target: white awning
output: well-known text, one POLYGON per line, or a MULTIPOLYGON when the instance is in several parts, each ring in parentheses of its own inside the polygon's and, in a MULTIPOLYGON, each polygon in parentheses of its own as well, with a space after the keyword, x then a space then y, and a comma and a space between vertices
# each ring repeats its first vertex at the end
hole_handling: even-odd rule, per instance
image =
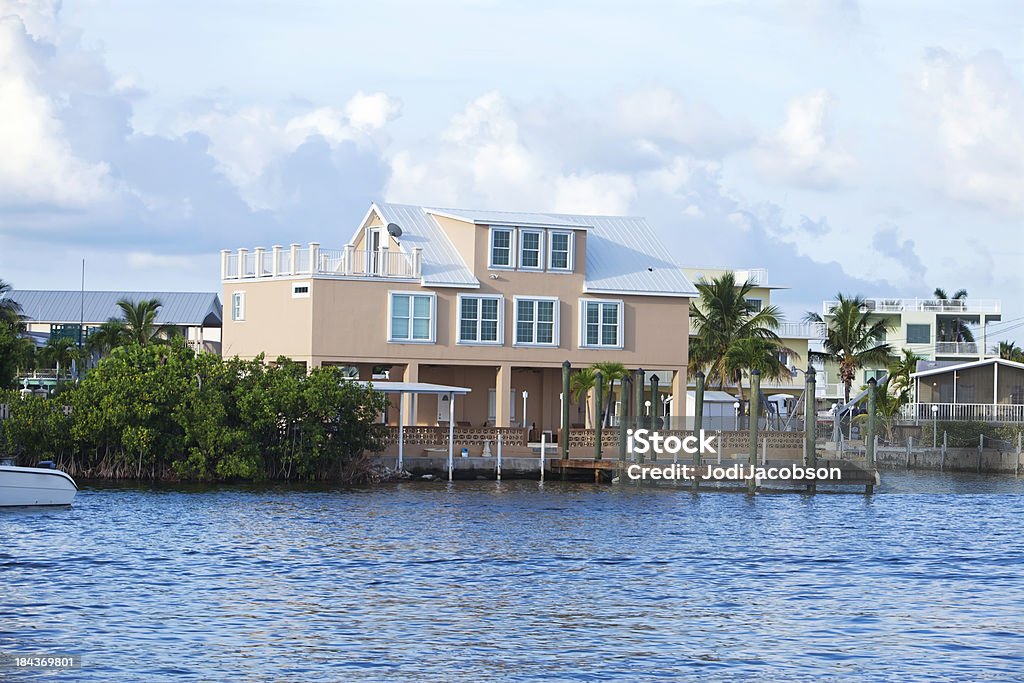
POLYGON ((444 395, 446 394, 465 395, 471 392, 470 388, 421 382, 381 381, 357 381, 364 386, 369 385, 375 390, 387 393, 398 393, 444 395))

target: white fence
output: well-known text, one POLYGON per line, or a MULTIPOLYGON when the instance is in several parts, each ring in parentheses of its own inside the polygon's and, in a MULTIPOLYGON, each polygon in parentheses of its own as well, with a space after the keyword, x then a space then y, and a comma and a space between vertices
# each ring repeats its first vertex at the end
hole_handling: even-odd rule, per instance
POLYGON ((1024 405, 1016 404, 980 404, 958 403, 911 403, 902 407, 900 416, 903 421, 918 423, 933 421, 969 421, 992 422, 1024 422, 1024 405))
POLYGON ((319 275, 350 277, 369 277, 393 279, 419 279, 422 269, 422 250, 416 247, 408 253, 383 247, 377 250, 356 250, 352 244, 342 249, 323 249, 316 243, 311 243, 307 248, 294 244, 289 247, 274 246, 269 250, 257 247, 251 252, 244 248, 234 251, 221 251, 222 280, 232 280, 267 277, 319 275))

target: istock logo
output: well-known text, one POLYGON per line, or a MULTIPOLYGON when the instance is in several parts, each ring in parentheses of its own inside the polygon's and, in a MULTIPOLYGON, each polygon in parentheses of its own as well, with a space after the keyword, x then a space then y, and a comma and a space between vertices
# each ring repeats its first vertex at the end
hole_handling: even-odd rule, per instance
POLYGON ((676 435, 663 436, 657 431, 650 431, 646 429, 631 429, 627 431, 627 447, 629 452, 642 455, 650 453, 659 454, 677 454, 681 452, 689 454, 718 454, 713 445, 715 435, 707 435, 703 429, 696 435, 691 435, 681 438, 676 435))

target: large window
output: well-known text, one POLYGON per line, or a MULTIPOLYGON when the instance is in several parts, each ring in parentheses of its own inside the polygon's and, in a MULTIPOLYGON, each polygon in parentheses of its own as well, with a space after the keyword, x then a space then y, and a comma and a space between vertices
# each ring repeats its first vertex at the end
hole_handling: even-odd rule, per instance
POLYGON ((581 300, 581 347, 610 348, 622 348, 623 344, 622 335, 623 303, 618 300, 587 300, 581 300))
POLYGON ((543 269, 542 259, 543 247, 543 231, 521 229, 519 234, 520 246, 520 251, 519 264, 522 269, 543 269))
POLYGON ((488 297, 459 295, 459 332, 458 337, 459 343, 483 343, 498 344, 502 343, 502 297, 488 297))
POLYGON ((558 300, 551 298, 517 298, 515 300, 516 317, 515 344, 526 345, 557 346, 558 342, 558 300))
POLYGON ((744 300, 750 312, 755 313, 760 312, 763 307, 763 300, 756 298, 748 298, 744 300))
POLYGON ((231 321, 245 321, 245 292, 235 292, 232 294, 231 313, 231 321))
POLYGON ((550 235, 549 269, 554 270, 572 271, 573 267, 573 232, 554 231, 550 235))
POLYGON ((491 228, 490 233, 490 251, 489 266, 494 267, 502 267, 509 268, 513 266, 512 259, 512 239, 513 231, 510 229, 491 228))
POLYGON ((906 327, 906 342, 912 344, 926 344, 930 343, 930 324, 908 324, 906 327))
POLYGON ((400 342, 411 342, 432 343, 434 339, 434 320, 435 298, 433 294, 421 294, 398 292, 392 292, 390 296, 389 341, 400 342))

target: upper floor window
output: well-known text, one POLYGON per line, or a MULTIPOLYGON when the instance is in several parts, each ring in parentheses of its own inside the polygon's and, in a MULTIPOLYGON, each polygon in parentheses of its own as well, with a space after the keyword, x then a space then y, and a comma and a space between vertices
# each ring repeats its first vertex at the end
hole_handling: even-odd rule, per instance
POLYGON ((490 231, 490 246, 489 267, 505 267, 509 268, 513 266, 512 259, 512 239, 513 231, 509 229, 492 228, 490 231))
POLYGON ((930 343, 930 324, 908 324, 906 327, 906 342, 912 344, 926 344, 930 343))
POLYGON ((502 326, 503 298, 493 296, 471 296, 459 295, 459 343, 487 343, 498 344, 502 343, 502 326))
POLYGON ((292 298, 308 298, 310 295, 310 282, 303 282, 301 283, 294 283, 292 286, 292 298))
POLYGON ((623 304, 621 300, 600 300, 586 299, 581 301, 581 338, 580 343, 581 347, 614 348, 623 348, 622 338, 623 304))
POLYGON ((552 270, 562 270, 571 271, 573 268, 573 233, 566 231, 555 231, 550 234, 549 268, 552 270))
POLYGON ((411 342, 434 343, 435 295, 400 292, 390 292, 390 307, 388 340, 396 342, 411 342))
POLYGON ((760 312, 763 307, 763 302, 761 299, 753 298, 746 298, 745 301, 750 312, 755 313, 760 312))
POLYGON ((233 292, 231 302, 231 317, 232 321, 245 321, 245 292, 233 292))
POLYGON ((515 297, 516 317, 515 344, 553 346, 558 346, 558 300, 554 298, 523 298, 515 297))
POLYGON ((543 231, 521 229, 519 234, 520 246, 519 264, 521 268, 528 269, 543 269, 542 257, 543 251, 543 231))

